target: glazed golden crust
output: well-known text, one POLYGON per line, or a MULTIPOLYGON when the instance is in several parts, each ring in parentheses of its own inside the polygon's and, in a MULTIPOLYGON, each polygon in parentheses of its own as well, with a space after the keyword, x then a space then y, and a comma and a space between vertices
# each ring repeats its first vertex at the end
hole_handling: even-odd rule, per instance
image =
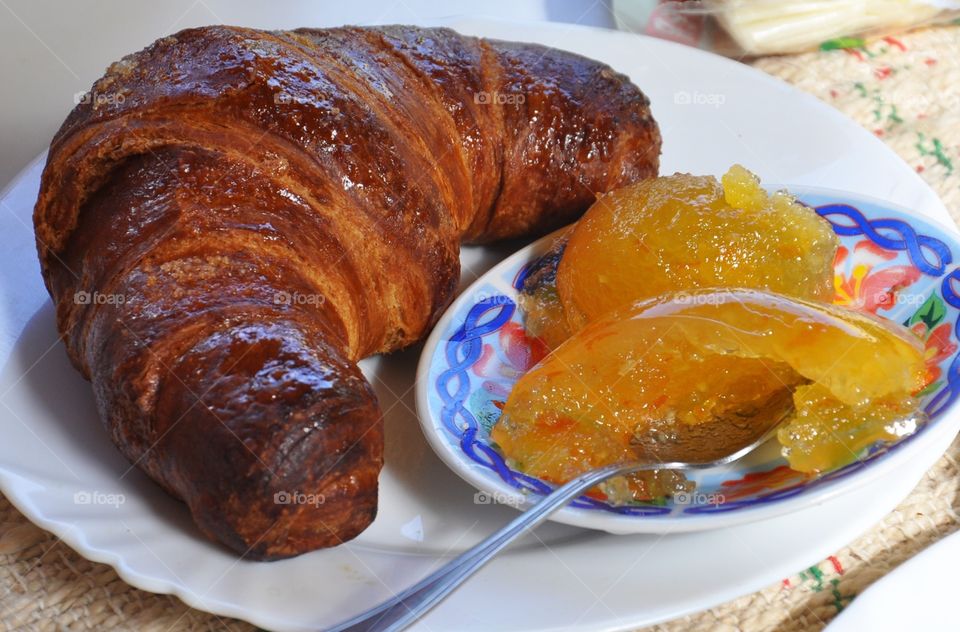
POLYGON ((450 30, 393 26, 266 32, 225 26, 185 30, 111 66, 91 90, 91 99, 72 112, 52 142, 34 217, 41 267, 72 362, 92 381, 100 413, 121 452, 187 505, 204 533, 253 558, 272 559, 340 543, 362 531, 376 515, 377 474, 382 464, 382 428, 376 398, 354 363, 370 354, 398 349, 422 338, 451 299, 459 276, 459 244, 546 232, 579 216, 599 193, 656 174, 661 141, 646 99, 625 77, 594 61, 544 47, 463 37, 450 30), (291 493, 316 502, 283 503, 291 493))

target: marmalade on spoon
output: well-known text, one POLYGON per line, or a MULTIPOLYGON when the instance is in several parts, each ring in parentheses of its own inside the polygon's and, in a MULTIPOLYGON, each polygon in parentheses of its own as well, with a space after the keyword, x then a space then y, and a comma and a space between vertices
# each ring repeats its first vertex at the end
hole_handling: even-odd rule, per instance
MULTIPOLYGON (((696 446, 682 443, 685 432, 696 425, 721 422, 722 431, 711 440, 722 442, 742 428, 761 421, 767 424, 778 406, 780 415, 793 413, 777 434, 791 468, 803 472, 819 472, 856 459, 861 450, 879 440, 893 440, 913 431, 917 419, 916 404, 911 394, 922 386, 925 370, 922 346, 916 338, 880 319, 834 306, 758 290, 734 289, 671 294, 618 309, 590 323, 517 381, 490 436, 518 469, 556 484, 601 465, 654 458, 666 461, 696 459, 696 446)), ((661 472, 659 478, 631 475, 603 492, 617 502, 648 499, 676 491, 682 478, 661 472)))
MULTIPOLYGON (((665 461, 703 459, 734 451, 783 417, 789 418, 777 435, 791 468, 813 474, 844 465, 876 441, 893 440, 913 431, 920 414, 912 394, 921 388, 925 371, 921 345, 905 328, 831 305, 834 258, 839 242, 829 223, 785 193, 767 194, 753 174, 736 164, 718 182, 715 178, 678 174, 644 181, 603 195, 528 276, 521 298, 527 328, 555 350, 516 383, 490 436, 517 469, 558 484, 602 465, 653 458, 665 461), (708 446, 713 452, 698 454, 696 446, 708 446)), ((681 472, 661 471, 616 478, 594 493, 618 502, 649 500, 690 488, 681 472)))

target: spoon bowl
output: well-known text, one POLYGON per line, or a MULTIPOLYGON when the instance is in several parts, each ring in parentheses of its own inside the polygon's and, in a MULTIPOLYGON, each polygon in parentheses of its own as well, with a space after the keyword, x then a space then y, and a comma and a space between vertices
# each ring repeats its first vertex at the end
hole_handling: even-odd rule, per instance
MULTIPOLYGON (((736 413, 695 424, 673 424, 669 438, 665 440, 660 434, 647 433, 633 437, 631 443, 638 452, 647 455, 652 462, 687 464, 691 467, 719 467, 742 458, 773 437, 779 427, 794 409, 791 389, 783 388, 779 393, 749 415, 736 413)), ((690 469, 685 467, 664 469, 690 469)))

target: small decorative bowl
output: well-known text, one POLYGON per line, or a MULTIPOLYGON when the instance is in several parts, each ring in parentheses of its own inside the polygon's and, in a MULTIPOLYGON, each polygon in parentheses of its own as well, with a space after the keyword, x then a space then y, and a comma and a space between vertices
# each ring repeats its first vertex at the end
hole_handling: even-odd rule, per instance
MULTIPOLYGON (((847 193, 807 187, 787 187, 800 201, 812 207, 831 224, 842 242, 835 263, 836 302, 904 324, 925 341, 928 383, 919 396, 931 420, 915 433, 892 444, 875 444, 847 466, 812 477, 789 469, 774 440, 742 459, 724 467, 688 472, 687 477, 696 483, 696 491, 655 502, 615 506, 584 495, 552 516, 555 521, 617 533, 665 533, 719 528, 799 510, 855 488, 895 470, 945 433, 955 434, 960 428, 957 400, 960 395, 960 272, 956 264, 960 250, 960 236, 954 231, 888 203, 847 193)), ((476 503, 504 503, 523 509, 551 491, 551 485, 509 467, 488 436, 514 383, 546 353, 544 345, 525 330, 524 317, 517 300, 525 275, 546 254, 562 230, 520 250, 491 269, 456 300, 440 320, 425 345, 418 368, 417 405, 422 428, 431 446, 448 466, 478 489, 476 503)))

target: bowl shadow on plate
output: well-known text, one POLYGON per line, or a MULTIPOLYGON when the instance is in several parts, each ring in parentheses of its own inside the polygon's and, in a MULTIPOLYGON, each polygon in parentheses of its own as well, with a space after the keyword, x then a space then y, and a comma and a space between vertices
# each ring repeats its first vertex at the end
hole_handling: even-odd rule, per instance
MULTIPOLYGON (((414 382, 416 366, 424 344, 420 343, 403 350, 362 362, 364 373, 369 378, 378 398, 383 413, 385 442, 385 464, 381 479, 381 499, 379 520, 391 525, 407 521, 408 516, 390 515, 389 512, 404 510, 387 500, 384 495, 394 493, 410 504, 423 509, 423 513, 444 516, 440 521, 425 525, 423 542, 411 544, 406 551, 437 555, 456 554, 518 516, 517 510, 506 505, 488 504, 478 508, 475 500, 477 490, 452 472, 440 459, 427 443, 417 419, 414 382), (456 546, 430 542, 429 534, 439 529, 447 530, 440 539, 458 540, 456 546)), ((539 528, 536 535, 527 536, 512 547, 516 552, 541 548, 544 541, 552 545, 606 535, 601 532, 548 523, 539 528)), ((367 538, 362 535, 355 546, 396 551, 394 544, 387 545, 379 543, 379 526, 376 522, 367 538)))
MULTIPOLYGON (((0 372, 0 384, 9 384, 23 376, 13 389, 22 390, 25 397, 37 406, 35 422, 52 424, 51 432, 59 433, 64 441, 76 446, 76 452, 86 455, 86 462, 77 471, 91 473, 92 478, 85 480, 65 469, 63 473, 68 485, 75 481, 79 489, 86 489, 108 480, 118 491, 143 501, 153 516, 167 526, 174 528, 196 541, 216 546, 197 531, 184 504, 170 496, 125 458, 114 446, 98 415, 91 386, 70 363, 62 341, 56 341, 55 311, 51 303, 46 303, 30 319, 15 344, 8 363, 0 372)), ((12 419, 8 423, 32 423, 20 414, 21 420, 12 419)))

